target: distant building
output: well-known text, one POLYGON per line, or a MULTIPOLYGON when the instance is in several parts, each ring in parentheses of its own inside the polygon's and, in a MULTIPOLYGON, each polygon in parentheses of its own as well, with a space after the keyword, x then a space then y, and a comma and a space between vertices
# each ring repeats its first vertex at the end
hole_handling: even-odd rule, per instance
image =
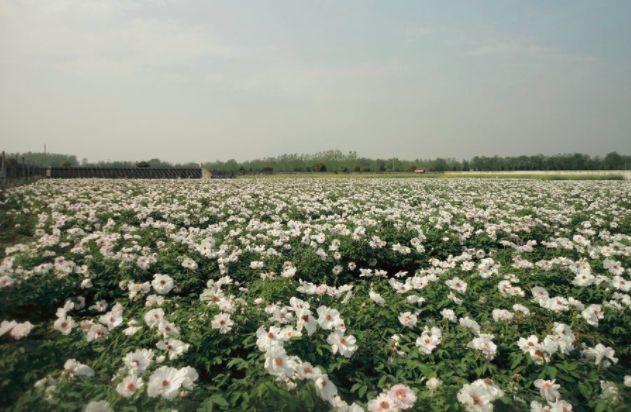
POLYGON ((423 168, 416 168, 414 171, 414 173, 424 173, 427 171, 423 168))

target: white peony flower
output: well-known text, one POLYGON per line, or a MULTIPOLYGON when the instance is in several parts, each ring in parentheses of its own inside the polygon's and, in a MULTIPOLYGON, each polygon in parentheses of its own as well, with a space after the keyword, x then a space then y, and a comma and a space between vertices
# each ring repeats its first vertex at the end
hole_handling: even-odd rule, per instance
POLYGON ((190 345, 177 339, 172 338, 170 339, 161 341, 156 344, 157 348, 168 352, 168 357, 170 360, 174 360, 180 357, 190 349, 190 345))
POLYGON ((114 412, 114 410, 107 401, 103 400, 99 401, 92 401, 87 404, 84 410, 84 412, 114 412))
POLYGON ((416 345, 423 353, 427 354, 431 354, 432 352, 441 342, 442 331, 436 327, 432 327, 431 330, 426 329, 422 332, 421 336, 416 339, 416 345))
POLYGON ((345 337, 341 332, 335 331, 328 336, 327 341, 331 346, 331 349, 333 353, 339 352, 343 356, 349 358, 352 356, 357 349, 356 341, 355 337, 351 335, 345 337))
POLYGON ((449 288, 460 293, 465 293, 467 288, 467 283, 458 277, 453 277, 455 278, 445 281, 445 283, 449 288))
POLYGON ((94 370, 88 366, 81 363, 74 359, 68 359, 64 365, 64 370, 72 377, 90 377, 94 376, 94 370))
POLYGON ((491 360, 496 356, 497 347, 493 341, 493 335, 485 334, 481 334, 468 343, 468 347, 475 349, 483 353, 483 354, 487 359, 491 360))
POLYGON ((426 383, 426 387, 431 391, 433 392, 437 390, 442 384, 442 381, 439 379, 435 377, 431 377, 433 378, 429 378, 426 383))
POLYGON ((339 312, 335 309, 324 306, 320 306, 317 310, 318 316, 318 323, 320 327, 326 330, 336 329, 340 322, 340 316, 339 312))
POLYGON ((613 348, 609 347, 606 347, 599 342, 595 347, 591 348, 587 348, 582 351, 582 355, 587 358, 594 361, 595 365, 599 366, 602 365, 605 369, 609 366, 618 362, 618 360, 615 356, 615 352, 613 348))
POLYGON ((156 292, 161 295, 167 294, 173 289, 174 285, 174 281, 170 276, 161 274, 155 274, 151 283, 151 285, 156 292))
POLYGON ((540 395, 544 398, 549 402, 554 402, 560 399, 560 394, 558 390, 560 387, 560 385, 555 383, 555 380, 548 380, 538 379, 534 381, 534 386, 539 389, 540 395))
POLYGON ((2 336, 7 333, 8 333, 17 325, 17 321, 9 321, 5 320, 0 323, 0 336, 2 336))
POLYGON ((223 313, 215 315, 211 323, 211 327, 220 331, 220 333, 225 334, 231 331, 232 327, 233 327, 234 323, 231 319, 229 314, 223 313))
POLYGON ((415 327, 417 323, 417 316, 414 314, 410 312, 404 312, 400 314, 398 318, 400 323, 405 327, 410 328, 410 329, 415 327))
POLYGON ((160 308, 156 308, 158 309, 152 309, 145 313, 144 318, 146 324, 151 328, 157 327, 164 318, 164 310, 160 308))
POLYGON ((385 302, 385 301, 381 295, 379 293, 375 292, 371 289, 369 291, 369 296, 372 301, 381 306, 383 306, 385 302))
POLYGON ((390 395, 386 393, 382 393, 375 398, 369 401, 367 407, 369 412, 397 412, 401 409, 397 405, 397 401, 389 396, 390 395))
POLYGON ((192 384, 197 378, 197 373, 193 370, 191 373, 191 368, 186 368, 178 369, 171 367, 161 366, 150 376, 147 387, 147 393, 149 397, 156 397, 160 396, 166 399, 171 400, 178 396, 181 392, 181 388, 189 389, 192 384))
POLYGON ((21 323, 16 323, 13 327, 9 332, 12 337, 17 340, 21 339, 29 335, 34 325, 32 324, 28 321, 21 323))
POLYGON ((123 361, 126 367, 133 373, 142 374, 150 365, 153 358, 153 351, 150 349, 139 349, 128 353, 124 356, 123 361))
POLYGON ((126 398, 134 395, 137 391, 143 387, 143 382, 141 378, 136 376, 132 374, 126 377, 117 385, 116 390, 120 395, 126 398))
POLYGON ((68 335, 76 325, 75 321, 70 317, 59 317, 54 323, 54 328, 60 332, 64 335, 68 335))
POLYGON ((493 402, 503 396, 504 392, 495 385, 491 379, 480 379, 470 384, 465 384, 460 390, 457 395, 458 401, 464 406, 466 410, 478 412, 489 411, 493 411, 493 402))
POLYGON ((388 392, 388 396, 395 401, 395 406, 402 410, 408 409, 413 406, 417 399, 415 394, 408 386, 401 384, 393 385, 388 392))
POLYGON ((266 353, 265 360, 265 368, 271 375, 283 378, 292 378, 295 373, 295 364, 294 360, 288 357, 283 346, 272 345, 266 353))

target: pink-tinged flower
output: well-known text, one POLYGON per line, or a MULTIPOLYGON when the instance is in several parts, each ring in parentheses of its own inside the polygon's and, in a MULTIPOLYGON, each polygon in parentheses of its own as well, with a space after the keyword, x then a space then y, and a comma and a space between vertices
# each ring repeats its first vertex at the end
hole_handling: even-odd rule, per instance
POLYGON ((163 336, 164 337, 178 337, 180 334, 180 332, 176 325, 163 319, 158 325, 158 330, 163 336))
POLYGON ((144 319, 147 325, 151 328, 157 327, 159 324, 164 318, 164 313, 163 309, 158 308, 156 309, 152 309, 145 313, 144 319))
POLYGON ((333 353, 339 352, 343 356, 349 358, 352 356, 357 349, 356 341, 355 337, 351 335, 345 337, 342 333, 335 331, 328 336, 327 341, 331 346, 331 349, 333 353))
POLYGON ((513 319, 515 315, 511 312, 507 310, 503 309, 494 309, 492 312, 492 316, 495 322, 505 321, 509 321, 513 319))
POLYGON ((256 333, 257 339, 257 345, 260 351, 264 352, 270 350, 271 347, 276 346, 281 346, 286 337, 281 332, 280 327, 276 326, 270 326, 267 330, 263 327, 259 327, 256 333))
POLYGON ((156 345, 157 348, 168 352, 168 357, 171 361, 180 357, 189 350, 190 345, 177 339, 172 338, 167 340, 158 342, 156 345))
POLYGON ((29 335, 34 325, 32 324, 28 321, 21 323, 16 323, 13 327, 10 332, 10 335, 15 339, 21 339, 29 335))
POLYGON ((229 333, 235 323, 231 319, 229 314, 223 313, 215 315, 211 323, 211 327, 220 331, 220 333, 224 334, 229 333))
POLYGON ((318 316, 318 322, 321 328, 327 330, 336 329, 340 321, 340 316, 339 312, 335 309, 324 306, 320 306, 317 310, 318 316))
POLYGON ((5 320, 0 323, 0 336, 2 336, 5 334, 10 332, 17 324, 17 322, 13 321, 7 321, 5 320))
POLYGON ((417 322, 417 316, 414 314, 410 312, 404 312, 400 314, 398 318, 400 323, 405 327, 409 328, 413 328, 416 326, 417 322))
POLYGON ((179 370, 172 367, 163 366, 159 368, 150 376, 147 388, 147 393, 149 397, 156 397, 160 396, 170 400, 178 396, 183 385, 187 379, 187 372, 182 369, 179 370))
POLYGON ((266 352, 265 365, 266 370, 272 375, 283 378, 292 378, 295 372, 295 361, 286 355, 285 349, 281 346, 271 346, 269 350, 266 352))
POLYGON ((105 326, 98 324, 95 324, 91 325, 86 334, 86 341, 91 342, 100 338, 107 335, 108 331, 108 330, 105 326))
POLYGON ((460 293, 465 293, 467 288, 467 283, 458 277, 453 277, 455 278, 445 281, 445 284, 450 288, 460 293))
POLYGON ((109 330, 115 329, 117 327, 121 325, 123 321, 122 312, 113 310, 99 317, 99 321, 103 324, 108 327, 109 330))
POLYGON ((182 267, 192 270, 197 270, 198 266, 198 264, 192 259, 188 257, 185 257, 182 262, 182 267))
POLYGON ((318 323, 313 316, 310 310, 306 309, 299 309, 295 311, 297 320, 296 329, 300 332, 304 327, 307 332, 308 336, 310 336, 316 331, 318 323))
POLYGON ((316 391, 323 400, 330 401, 336 396, 338 392, 337 388, 330 380, 327 375, 323 375, 316 378, 315 382, 316 391))
POLYGON ((155 274, 153 280, 151 284, 154 290, 159 294, 164 295, 168 293, 173 289, 174 285, 174 281, 170 276, 166 275, 159 274, 155 274))
POLYGON ((421 335, 421 336, 416 339, 416 344, 423 353, 427 354, 431 354, 432 352, 441 342, 442 331, 436 327, 432 327, 431 330, 425 329, 421 335))
POLYGON ((480 379, 470 384, 465 384, 460 390, 457 395, 458 401, 464 406, 466 410, 473 412, 489 412, 493 410, 493 402, 503 396, 504 392, 495 385, 491 379, 480 379))
POLYGON ((141 378, 134 375, 130 375, 126 377, 117 385, 116 390, 120 395, 126 398, 133 396, 137 391, 143 387, 143 382, 141 378))
POLYGON ((323 375, 321 371, 308 362, 304 362, 297 360, 296 363, 296 376, 300 379, 307 379, 314 380, 319 377, 323 375))
POLYGON ((287 341, 291 340, 293 338, 302 336, 302 333, 291 326, 287 326, 282 329, 281 330, 281 334, 282 340, 287 341))
POLYGON ((601 305, 595 304, 591 304, 581 312, 581 316, 585 319, 588 324, 598 327, 599 321, 600 320, 604 319, 604 312, 601 305))
POLYGON ((397 406, 397 401, 393 399, 386 393, 381 393, 378 397, 374 399, 369 401, 367 407, 370 412, 397 412, 400 410, 397 406))
POLYGON ((54 328, 60 332, 64 335, 68 335, 76 325, 75 321, 70 317, 65 317, 65 316, 57 319, 54 323, 54 328))
POLYGON ((492 342, 493 335, 483 334, 474 338, 467 346, 473 349, 481 351, 486 358, 490 360, 494 358, 497 350, 497 347, 493 341, 492 342))
POLYGON ((416 395, 414 393, 407 385, 397 384, 392 387, 388 392, 388 396, 395 401, 395 405, 400 409, 404 410, 412 407, 417 399, 416 395))
POLYGON ((560 398, 560 394, 558 390, 560 387, 560 385, 555 383, 555 380, 548 380, 538 379, 534 381, 534 386, 539 389, 541 396, 545 398, 548 402, 555 402, 560 398))
POLYGON ((12 286, 15 283, 13 279, 10 277, 6 275, 2 276, 0 276, 0 289, 12 286))
POLYGON ((142 374, 150 365, 153 358, 153 351, 150 349, 137 349, 136 351, 127 353, 123 359, 125 366, 133 373, 142 374))

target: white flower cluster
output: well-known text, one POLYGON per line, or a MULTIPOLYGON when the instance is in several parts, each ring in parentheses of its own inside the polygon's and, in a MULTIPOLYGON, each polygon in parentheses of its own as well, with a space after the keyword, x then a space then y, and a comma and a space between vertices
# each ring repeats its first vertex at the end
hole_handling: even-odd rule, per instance
POLYGON ((575 337, 571 329, 568 325, 561 323, 554 323, 552 334, 548 335, 540 342, 536 335, 532 335, 527 338, 520 338, 517 344, 522 351, 529 354, 533 361, 538 364, 542 364, 549 361, 554 354, 558 352, 565 355, 571 352, 574 348, 575 337))
MULTIPOLYGON (((345 334, 346 327, 337 310, 325 306, 321 306, 317 308, 318 320, 313 317, 308 303, 292 296, 289 307, 281 308, 275 307, 268 311, 272 315, 270 319, 273 323, 282 323, 274 313, 285 308, 295 314, 296 324, 283 327, 276 325, 265 328, 261 326, 257 331, 257 345, 260 351, 265 353, 265 369, 272 375, 283 381, 290 387, 294 386, 296 380, 309 379, 313 381, 321 397, 335 407, 341 409, 350 408, 337 396, 337 389, 324 372, 307 362, 304 362, 296 356, 290 356, 286 352, 283 344, 293 338, 300 337, 303 327, 310 336, 319 328, 330 331, 327 341, 331 346, 331 351, 346 357, 351 357, 357 349, 355 336, 345 334)), ((284 316, 280 319, 295 318, 284 316)))
POLYGON ((499 388, 495 384, 492 380, 487 378, 488 379, 479 379, 469 384, 465 384, 460 390, 457 395, 457 399, 464 407, 467 411, 474 412, 482 412, 493 411, 493 402, 505 395, 504 392, 499 388))

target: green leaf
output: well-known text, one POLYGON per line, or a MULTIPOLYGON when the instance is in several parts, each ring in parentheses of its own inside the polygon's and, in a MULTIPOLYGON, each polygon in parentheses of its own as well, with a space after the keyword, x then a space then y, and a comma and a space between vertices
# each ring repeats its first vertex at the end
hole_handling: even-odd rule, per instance
POLYGON ((544 370, 552 379, 556 378, 558 372, 556 368, 552 366, 547 366, 544 370))
POLYGON ((520 365, 522 360, 523 360, 523 356, 522 354, 518 354, 514 356, 511 363, 511 369, 515 369, 520 365))
POLYGON ((579 392, 582 394, 585 399, 591 399, 592 391, 591 387, 586 383, 582 382, 578 384, 578 386, 579 392))
POLYGON ((228 407, 228 403, 226 399, 222 396, 218 394, 216 394, 211 397, 211 398, 213 401, 213 403, 225 408, 228 407))
POLYGON ((368 388, 366 387, 368 386, 364 385, 360 387, 358 391, 358 396, 361 398, 363 398, 366 393, 368 388))

